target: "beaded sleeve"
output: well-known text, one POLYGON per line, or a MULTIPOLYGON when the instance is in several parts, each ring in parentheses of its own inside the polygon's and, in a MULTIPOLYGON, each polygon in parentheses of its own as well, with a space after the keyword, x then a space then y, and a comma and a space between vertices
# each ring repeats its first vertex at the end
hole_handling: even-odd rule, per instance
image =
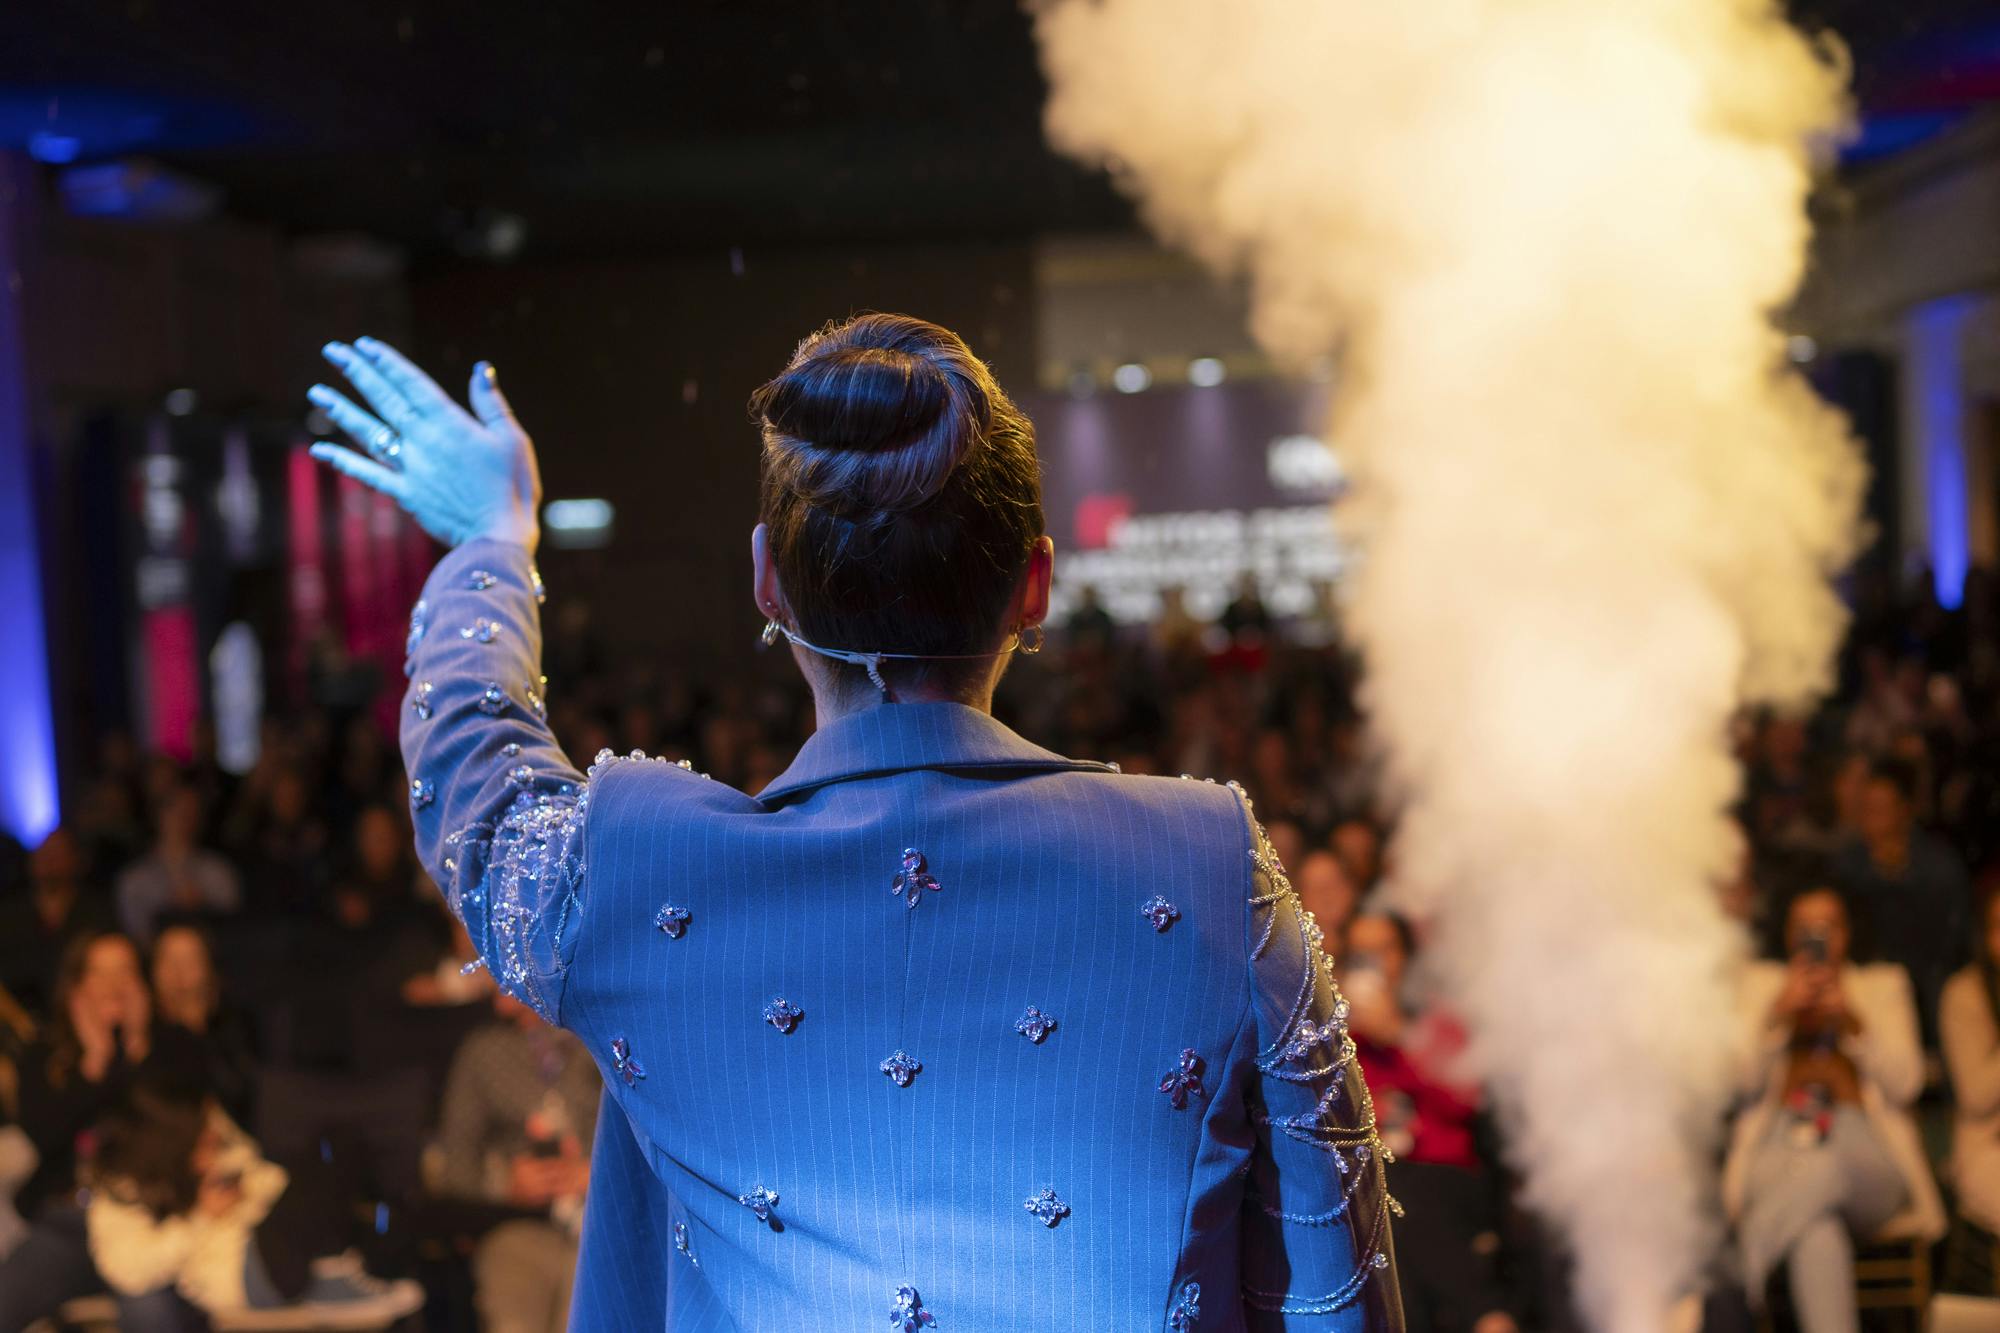
POLYGON ((1336 1314, 1372 1330, 1402 1327, 1389 1217, 1401 1210, 1388 1193, 1385 1167, 1388 1159, 1347 1027, 1347 1003, 1339 994, 1318 925, 1301 903, 1245 797, 1251 864, 1248 928, 1252 997, 1259 1035, 1248 1101, 1256 1136, 1245 1193, 1241 1268, 1245 1325, 1252 1330, 1346 1327, 1336 1314))
POLYGON ((589 781, 566 759, 547 724, 538 606, 545 595, 539 575, 523 547, 480 539, 455 548, 435 567, 412 614, 405 669, 410 677, 399 728, 419 857, 502 989, 556 1024, 583 900, 584 821, 590 800, 589 781))

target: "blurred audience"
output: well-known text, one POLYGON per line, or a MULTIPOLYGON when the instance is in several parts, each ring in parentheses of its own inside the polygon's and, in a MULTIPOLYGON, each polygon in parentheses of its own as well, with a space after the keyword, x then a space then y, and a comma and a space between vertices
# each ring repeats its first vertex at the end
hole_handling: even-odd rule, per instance
POLYGON ((113 922, 101 893, 87 879, 86 850, 74 832, 66 826, 56 828, 28 858, 27 893, 0 902, 0 982, 21 1005, 34 1012, 44 1011, 52 1001, 58 964, 73 939, 111 929, 113 922))
POLYGON ((1920 788, 1918 770, 1907 759, 1887 758, 1875 762, 1861 786, 1856 835, 1841 849, 1834 873, 1852 898, 1868 938, 1884 960, 1903 966, 1914 986, 1926 1047, 1936 1049, 1937 1005, 1945 979, 1962 958, 1969 908, 1969 888, 1965 868, 1950 846, 1915 822, 1920 788))
POLYGON ((1945 1217, 1910 1109, 1923 1085, 1923 1059, 1911 982, 1896 963, 1858 964, 1851 959, 1852 919, 1844 897, 1831 888, 1815 886, 1795 895, 1785 914, 1784 938, 1790 961, 1753 963, 1743 978, 1739 1011, 1744 1030, 1739 1085, 1746 1102, 1732 1129, 1723 1182, 1725 1206, 1734 1221, 1744 1282, 1753 1303, 1761 1303, 1768 1280, 1781 1265, 1787 1270, 1793 1310, 1804 1333, 1858 1329, 1854 1265, 1855 1242, 1873 1239, 1897 1214, 1909 1210, 1916 1233, 1931 1241, 1944 1235, 1945 1217))
POLYGON ((1450 1333, 1512 1333, 1517 1326, 1496 1265, 1500 1231, 1497 1182, 1478 1148, 1476 1130, 1482 1094, 1459 1070, 1465 1046, 1464 1032, 1437 1003, 1420 997, 1408 971, 1417 946, 1410 924, 1392 913, 1365 910, 1346 924, 1339 977, 1350 1008, 1349 1025, 1385 1147, 1395 1156, 1389 1171, 1390 1190, 1406 1208, 1395 1234, 1408 1327, 1450 1333))
POLYGON ((197 1088, 149 1078, 135 1084, 99 1123, 85 1211, 90 1256, 103 1281, 115 1292, 137 1297, 166 1288, 211 1317, 282 1308, 293 1318, 287 1327, 385 1327, 422 1306, 422 1290, 413 1282, 384 1283, 368 1274, 348 1243, 352 1220, 328 1167, 315 1155, 281 1167, 263 1158, 257 1144, 197 1088))
POLYGON ((1949 1177, 1956 1196, 1963 1236, 1955 1238, 1948 1280, 1957 1285, 1995 1290, 1996 1266, 2000 1266, 2000 876, 1988 880, 1977 922, 1976 961, 1953 976, 1944 989, 1940 1018, 1944 1055, 1955 1103, 1949 1177))
POLYGON ((600 1087, 597 1069, 574 1035, 545 1026, 526 1005, 496 992, 493 1003, 497 1021, 472 1032, 461 1046, 446 1084, 439 1137, 443 1155, 442 1189, 457 1197, 511 1206, 531 1215, 500 1223, 481 1238, 473 1258, 477 1306, 485 1333, 562 1333, 566 1328, 600 1087))
MULTIPOLYGON (((47 1031, 22 1051, 17 1068, 19 1129, 33 1147, 37 1164, 16 1195, 16 1206, 28 1229, 0 1266, 0 1328, 19 1329, 53 1313, 65 1301, 104 1289, 88 1248, 79 1191, 82 1163, 100 1121, 118 1107, 140 1077, 155 1077, 200 1086, 200 1055, 185 1034, 156 1020, 137 946, 125 935, 108 932, 73 939, 59 966, 47 1031)), ((135 1291, 121 1318, 126 1328, 175 1326, 175 1305, 163 1309, 135 1291)))
MULTIPOLYGON (((385 1107, 435 1133, 450 1223, 413 1239, 462 1254, 484 1328, 560 1328, 595 1110, 595 1070, 579 1048, 512 1008, 483 1024, 491 986, 411 855, 407 796, 391 733, 394 664, 348 652, 330 634, 311 646, 308 690, 265 720, 260 753, 247 773, 225 771, 204 724, 179 760, 107 731, 67 776, 64 827, 0 869, 0 1200, 17 1186, 17 1222, 0 1207, 0 1328, 26 1324, 69 1295, 133 1283, 115 1253, 93 1260, 79 1195, 97 1125, 160 1077, 200 1090, 206 1110, 145 1120, 154 1146, 240 1124, 292 1165, 286 1125, 305 1106, 385 1107)), ((1859 578, 1838 693, 1812 714, 1745 714, 1738 723, 1744 851, 1717 892, 1771 962, 1748 974, 1743 1021, 1759 1038, 1727 1166, 1733 1248, 1758 1284, 1785 1268, 1807 1327, 1851 1328, 1855 1302, 1849 1255, 1893 1214, 1927 1237, 1942 1218, 1911 1115, 1954 1144, 1946 1170, 1956 1211, 1946 1281, 1991 1293, 2000 1196, 1994 908, 1975 914, 1968 883, 2000 872, 2000 585, 1979 571, 1961 612, 1940 609, 1919 577, 1900 598, 1881 578, 1859 578), (1803 873, 1818 892, 1784 898, 1803 873)), ((1173 589, 1151 626, 1121 625, 1113 588, 1085 599, 1040 655, 1016 660, 995 698, 999 717, 1042 745, 1135 772, 1240 778, 1342 970, 1359 1057, 1397 1161, 1391 1181, 1410 1209, 1398 1230, 1413 1333, 1565 1326, 1560 1277, 1498 1162, 1483 1093, 1458 1063, 1462 1036, 1425 983, 1416 944, 1430 924, 1385 914, 1397 899, 1395 826, 1358 691, 1360 669, 1329 610, 1287 621, 1246 582, 1224 610, 1173 589)), ((781 653, 740 671, 670 672, 606 652, 587 599, 552 600, 546 629, 552 724, 575 755, 644 747, 756 792, 783 768, 813 725, 810 699, 781 653)), ((406 1200, 367 1174, 333 1183, 343 1205, 414 1227, 406 1200)), ((118 1293, 128 1328, 163 1328, 187 1303, 164 1276, 145 1294, 118 1293)), ((183 1188, 193 1163, 176 1148, 162 1156, 183 1188)), ((303 1201, 325 1182, 294 1181, 303 1201)))
POLYGON ((199 845, 203 821, 202 799, 193 785, 162 783, 158 798, 157 826, 151 850, 119 873, 116 891, 119 920, 127 934, 136 940, 151 940, 157 919, 164 913, 228 913, 240 907, 240 888, 236 871, 225 858, 199 845))
POLYGON ((1301 860, 1289 863, 1298 867, 1291 878, 1303 906, 1311 913, 1323 932, 1330 950, 1336 949, 1361 901, 1361 895, 1340 857, 1332 850, 1321 848, 1307 852, 1301 860))
POLYGON ((257 1065, 253 1033, 245 1014, 225 1001, 210 938, 201 927, 188 921, 164 926, 151 951, 151 973, 154 1001, 160 1022, 187 1036, 190 1050, 199 1060, 202 1084, 226 1114, 238 1120, 248 1120, 254 1099, 257 1065))
POLYGON ((100 1116, 117 1102, 138 1072, 149 1067, 191 1068, 198 1060, 187 1034, 163 1030, 154 1013, 139 950, 129 937, 113 931, 74 939, 60 963, 48 1032, 24 1050, 19 1071, 19 1118, 39 1157, 38 1169, 18 1195, 22 1212, 30 1216, 46 1201, 68 1195, 76 1180, 79 1144, 100 1116))

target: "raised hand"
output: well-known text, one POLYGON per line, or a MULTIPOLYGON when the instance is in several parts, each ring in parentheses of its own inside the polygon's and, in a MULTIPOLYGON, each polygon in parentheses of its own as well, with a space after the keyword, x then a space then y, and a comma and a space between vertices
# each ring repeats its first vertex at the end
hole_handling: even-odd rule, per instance
POLYGON ((80 1048, 80 1069, 87 1082, 96 1083, 102 1080, 117 1055, 118 1041, 115 1025, 103 1014, 103 1006, 86 988, 78 987, 69 1000, 70 1021, 80 1048))
POLYGON ((339 471, 394 498, 432 537, 454 546, 481 536, 521 544, 532 550, 538 542, 541 487, 533 446, 498 388, 493 368, 483 361, 474 369, 468 395, 471 411, 461 408, 433 380, 389 345, 368 337, 351 344, 329 342, 322 351, 373 409, 372 413, 326 385, 314 385, 307 394, 367 455, 326 442, 314 443, 309 452, 339 471))

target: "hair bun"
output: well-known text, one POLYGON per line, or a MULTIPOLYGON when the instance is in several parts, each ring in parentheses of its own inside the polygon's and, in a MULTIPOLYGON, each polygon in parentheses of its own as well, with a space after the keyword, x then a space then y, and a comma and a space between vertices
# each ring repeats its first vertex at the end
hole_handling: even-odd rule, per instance
POLYGON ((815 449, 840 452, 873 452, 910 444, 931 433, 950 406, 952 394, 945 374, 927 358, 899 349, 873 347, 829 348, 792 366, 764 388, 757 405, 769 427, 815 449))

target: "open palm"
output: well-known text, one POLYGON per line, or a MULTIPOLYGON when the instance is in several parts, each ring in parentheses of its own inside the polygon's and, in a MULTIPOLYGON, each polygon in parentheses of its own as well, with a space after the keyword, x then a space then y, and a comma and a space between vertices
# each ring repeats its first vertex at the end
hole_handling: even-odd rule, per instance
POLYGON ((314 443, 309 453, 339 471, 394 498, 431 535, 452 546, 483 537, 536 546, 541 488, 534 447, 498 388, 492 367, 482 361, 471 376, 467 411, 392 346, 370 337, 352 343, 331 342, 322 351, 374 411, 370 412, 326 385, 313 385, 307 396, 363 449, 361 453, 329 442, 314 443))

